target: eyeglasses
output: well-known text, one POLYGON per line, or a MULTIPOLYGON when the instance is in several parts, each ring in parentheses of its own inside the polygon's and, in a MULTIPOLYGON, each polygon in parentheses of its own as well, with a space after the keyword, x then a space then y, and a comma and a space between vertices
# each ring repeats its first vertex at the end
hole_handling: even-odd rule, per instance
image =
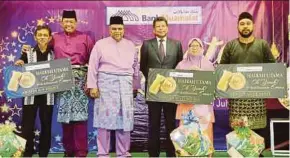
POLYGON ((188 47, 192 48, 196 48, 201 46, 199 45, 191 45, 188 47))

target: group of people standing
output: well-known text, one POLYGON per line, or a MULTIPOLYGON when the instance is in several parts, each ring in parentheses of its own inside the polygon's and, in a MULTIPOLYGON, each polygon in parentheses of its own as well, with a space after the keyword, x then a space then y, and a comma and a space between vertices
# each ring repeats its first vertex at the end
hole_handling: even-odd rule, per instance
MULTIPOLYGON (((116 156, 121 157, 130 157, 130 133, 133 129, 134 121, 134 95, 140 87, 139 78, 139 71, 141 71, 147 80, 149 68, 180 69, 214 71, 214 66, 204 55, 204 49, 203 42, 197 38, 192 38, 187 46, 188 49, 184 55, 180 41, 167 37, 168 31, 168 21, 163 17, 156 17, 153 22, 153 31, 155 38, 143 41, 141 51, 140 68, 138 62, 138 53, 133 42, 124 37, 125 28, 122 17, 116 16, 110 18, 109 37, 101 39, 94 44, 93 40, 87 35, 76 30, 77 19, 75 11, 64 11, 61 23, 64 31, 52 35, 49 26, 38 26, 34 35, 37 45, 31 49, 27 46, 23 46, 21 58, 14 64, 21 65, 28 63, 64 58, 70 58, 75 79, 75 87, 68 91, 56 93, 56 100, 58 107, 57 121, 62 123, 63 133, 63 144, 66 157, 85 157, 88 152, 87 141, 88 97, 95 98, 94 109, 94 125, 97 129, 97 137, 98 157, 108 157, 110 146, 110 131, 115 130, 116 142, 116 156)), ((158 157, 160 153, 160 122, 162 110, 165 118, 166 134, 166 156, 175 158, 175 150, 169 135, 176 127, 176 119, 180 119, 182 115, 192 109, 203 121, 207 126, 209 136, 213 142, 213 130, 214 114, 212 105, 195 105, 154 102, 148 101, 149 117, 149 125, 148 152, 150 157, 158 157)), ((222 64, 275 62, 268 45, 264 40, 258 39, 253 36, 254 21, 251 14, 244 12, 239 15, 238 25, 239 37, 231 41, 226 45, 221 60, 222 64)), ((40 112, 41 129, 39 151, 39 156, 46 157, 50 149, 51 125, 54 98, 53 94, 48 94, 24 98, 22 124, 22 136, 27 140, 24 157, 32 157, 33 150, 34 123, 38 107, 40 112)), ((240 101, 235 100, 229 102, 231 117, 247 115, 252 122, 259 121, 259 125, 253 128, 265 128, 265 104, 261 98, 258 103, 254 104, 260 108, 252 108, 252 100, 240 101), (243 103, 244 108, 238 104, 243 103), (235 113, 242 110, 246 112, 235 113)))

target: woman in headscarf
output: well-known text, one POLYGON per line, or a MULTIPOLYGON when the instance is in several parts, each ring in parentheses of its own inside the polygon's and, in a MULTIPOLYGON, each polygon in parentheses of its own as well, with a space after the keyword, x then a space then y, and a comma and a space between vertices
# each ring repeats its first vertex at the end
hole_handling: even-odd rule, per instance
MULTIPOLYGON (((214 67, 212 63, 203 55, 204 51, 204 47, 202 41, 198 38, 193 38, 189 41, 188 45, 188 49, 184 55, 184 57, 182 61, 177 65, 176 69, 189 70, 199 70, 210 71, 214 71, 214 67)), ((208 135, 212 142, 213 144, 213 124, 215 120, 214 118, 213 105, 203 105, 183 104, 179 104, 177 108, 176 117, 176 119, 180 120, 181 119, 183 114, 185 114, 190 111, 189 110, 193 109, 194 113, 200 120, 200 124, 202 128, 208 135)))

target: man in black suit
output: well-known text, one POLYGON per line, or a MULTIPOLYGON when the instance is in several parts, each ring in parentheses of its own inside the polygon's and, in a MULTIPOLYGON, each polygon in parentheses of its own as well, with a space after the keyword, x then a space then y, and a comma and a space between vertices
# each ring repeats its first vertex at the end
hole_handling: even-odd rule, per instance
MULTIPOLYGON (((157 17, 153 22, 153 33, 155 34, 156 38, 144 41, 141 50, 141 54, 140 69, 144 75, 146 79, 146 88, 147 84, 148 74, 149 68, 155 68, 174 69, 178 63, 182 60, 183 56, 182 46, 180 42, 172 39, 167 38, 168 29, 168 25, 167 20, 163 17, 157 17)), ((149 117, 149 128, 148 151, 150 157, 158 157, 160 153, 160 124, 161 114, 162 108, 165 118, 165 124, 167 133, 166 138, 166 155, 169 157, 175 157, 175 150, 169 135, 175 128, 176 104, 163 102, 154 102, 148 101, 149 117)))

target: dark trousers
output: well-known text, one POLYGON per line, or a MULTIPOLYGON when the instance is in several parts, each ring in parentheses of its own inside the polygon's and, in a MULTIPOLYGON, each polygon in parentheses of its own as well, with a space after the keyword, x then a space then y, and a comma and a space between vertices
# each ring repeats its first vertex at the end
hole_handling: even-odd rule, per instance
POLYGON ((53 109, 53 105, 45 105, 47 104, 46 99, 46 95, 42 95, 38 96, 35 96, 33 105, 23 105, 22 122, 22 137, 27 140, 25 149, 23 157, 32 157, 32 156, 34 152, 34 144, 33 140, 35 135, 34 128, 35 124, 35 120, 37 113, 38 107, 39 109, 39 116, 41 125, 41 129, 39 143, 39 156, 42 157, 47 157, 49 150, 51 146, 51 129, 52 119, 53 109))
POLYGON ((149 156, 152 157, 158 157, 160 153, 160 130, 161 112, 163 108, 163 113, 165 118, 166 136, 166 142, 165 140, 166 146, 166 156, 169 157, 175 157, 175 150, 172 142, 170 138, 170 134, 175 128, 175 120, 176 110, 177 104, 167 103, 151 102, 147 102, 149 111, 149 133, 148 148, 149 156))
POLYGON ((63 133, 63 144, 65 151, 65 157, 86 157, 88 152, 88 136, 87 125, 87 121, 73 121, 67 124, 63 123, 62 125, 63 133))

